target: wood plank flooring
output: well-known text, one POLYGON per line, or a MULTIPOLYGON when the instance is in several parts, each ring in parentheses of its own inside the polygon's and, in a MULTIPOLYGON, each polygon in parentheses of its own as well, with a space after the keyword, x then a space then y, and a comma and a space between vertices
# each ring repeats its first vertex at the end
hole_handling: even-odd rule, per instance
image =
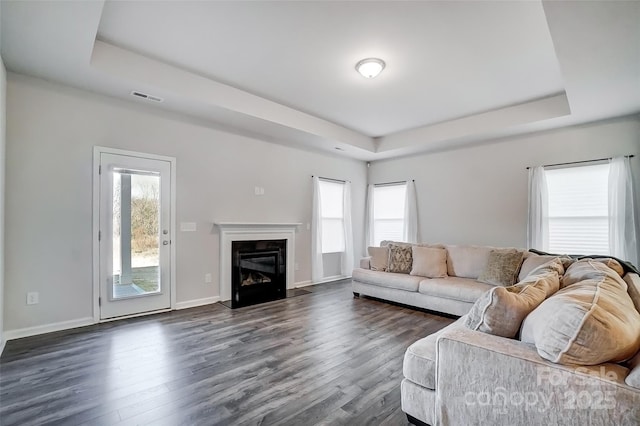
POLYGON ((310 294, 256 306, 232 310, 219 304, 97 325, 74 330, 9 341, 0 360, 0 425, 7 425, 289 425, 407 425, 400 407, 403 351, 413 342, 451 323, 452 319, 370 299, 352 297, 350 281, 308 287, 310 294))

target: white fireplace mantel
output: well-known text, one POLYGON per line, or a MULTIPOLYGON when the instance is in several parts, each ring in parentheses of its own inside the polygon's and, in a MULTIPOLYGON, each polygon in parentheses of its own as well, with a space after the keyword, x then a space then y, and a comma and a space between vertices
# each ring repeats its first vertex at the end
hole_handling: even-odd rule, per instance
POLYGON ((295 256, 295 232, 302 223, 258 223, 236 222, 213 222, 220 230, 220 254, 219 273, 220 296, 222 301, 231 300, 232 262, 231 255, 232 253, 232 241, 267 240, 286 240, 287 253, 286 266, 287 270, 286 285, 287 289, 293 288, 294 284, 295 256))

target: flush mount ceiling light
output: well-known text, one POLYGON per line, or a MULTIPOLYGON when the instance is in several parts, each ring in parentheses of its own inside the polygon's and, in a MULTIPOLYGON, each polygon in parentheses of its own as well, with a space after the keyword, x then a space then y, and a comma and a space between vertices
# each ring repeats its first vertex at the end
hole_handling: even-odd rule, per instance
POLYGON ((362 60, 357 63, 355 68, 360 74, 366 78, 375 78, 383 70, 385 66, 385 62, 383 60, 376 58, 367 58, 362 60))

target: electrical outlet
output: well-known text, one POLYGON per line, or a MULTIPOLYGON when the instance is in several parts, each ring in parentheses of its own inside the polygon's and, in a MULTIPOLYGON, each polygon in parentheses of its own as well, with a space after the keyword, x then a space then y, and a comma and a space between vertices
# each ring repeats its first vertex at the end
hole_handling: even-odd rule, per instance
POLYGON ((39 303, 39 293, 37 292, 28 292, 26 301, 27 305, 34 305, 39 303))
POLYGON ((206 273, 205 276, 205 283, 212 283, 212 274, 210 273, 206 273))

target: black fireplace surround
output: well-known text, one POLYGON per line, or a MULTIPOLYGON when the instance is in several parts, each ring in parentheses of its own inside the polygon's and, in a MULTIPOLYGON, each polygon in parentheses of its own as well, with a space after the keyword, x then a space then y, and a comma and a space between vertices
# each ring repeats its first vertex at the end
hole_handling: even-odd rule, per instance
POLYGON ((286 260, 287 256, 286 247, 286 240, 232 241, 232 281, 231 308, 237 308, 285 298, 286 294, 286 260))

